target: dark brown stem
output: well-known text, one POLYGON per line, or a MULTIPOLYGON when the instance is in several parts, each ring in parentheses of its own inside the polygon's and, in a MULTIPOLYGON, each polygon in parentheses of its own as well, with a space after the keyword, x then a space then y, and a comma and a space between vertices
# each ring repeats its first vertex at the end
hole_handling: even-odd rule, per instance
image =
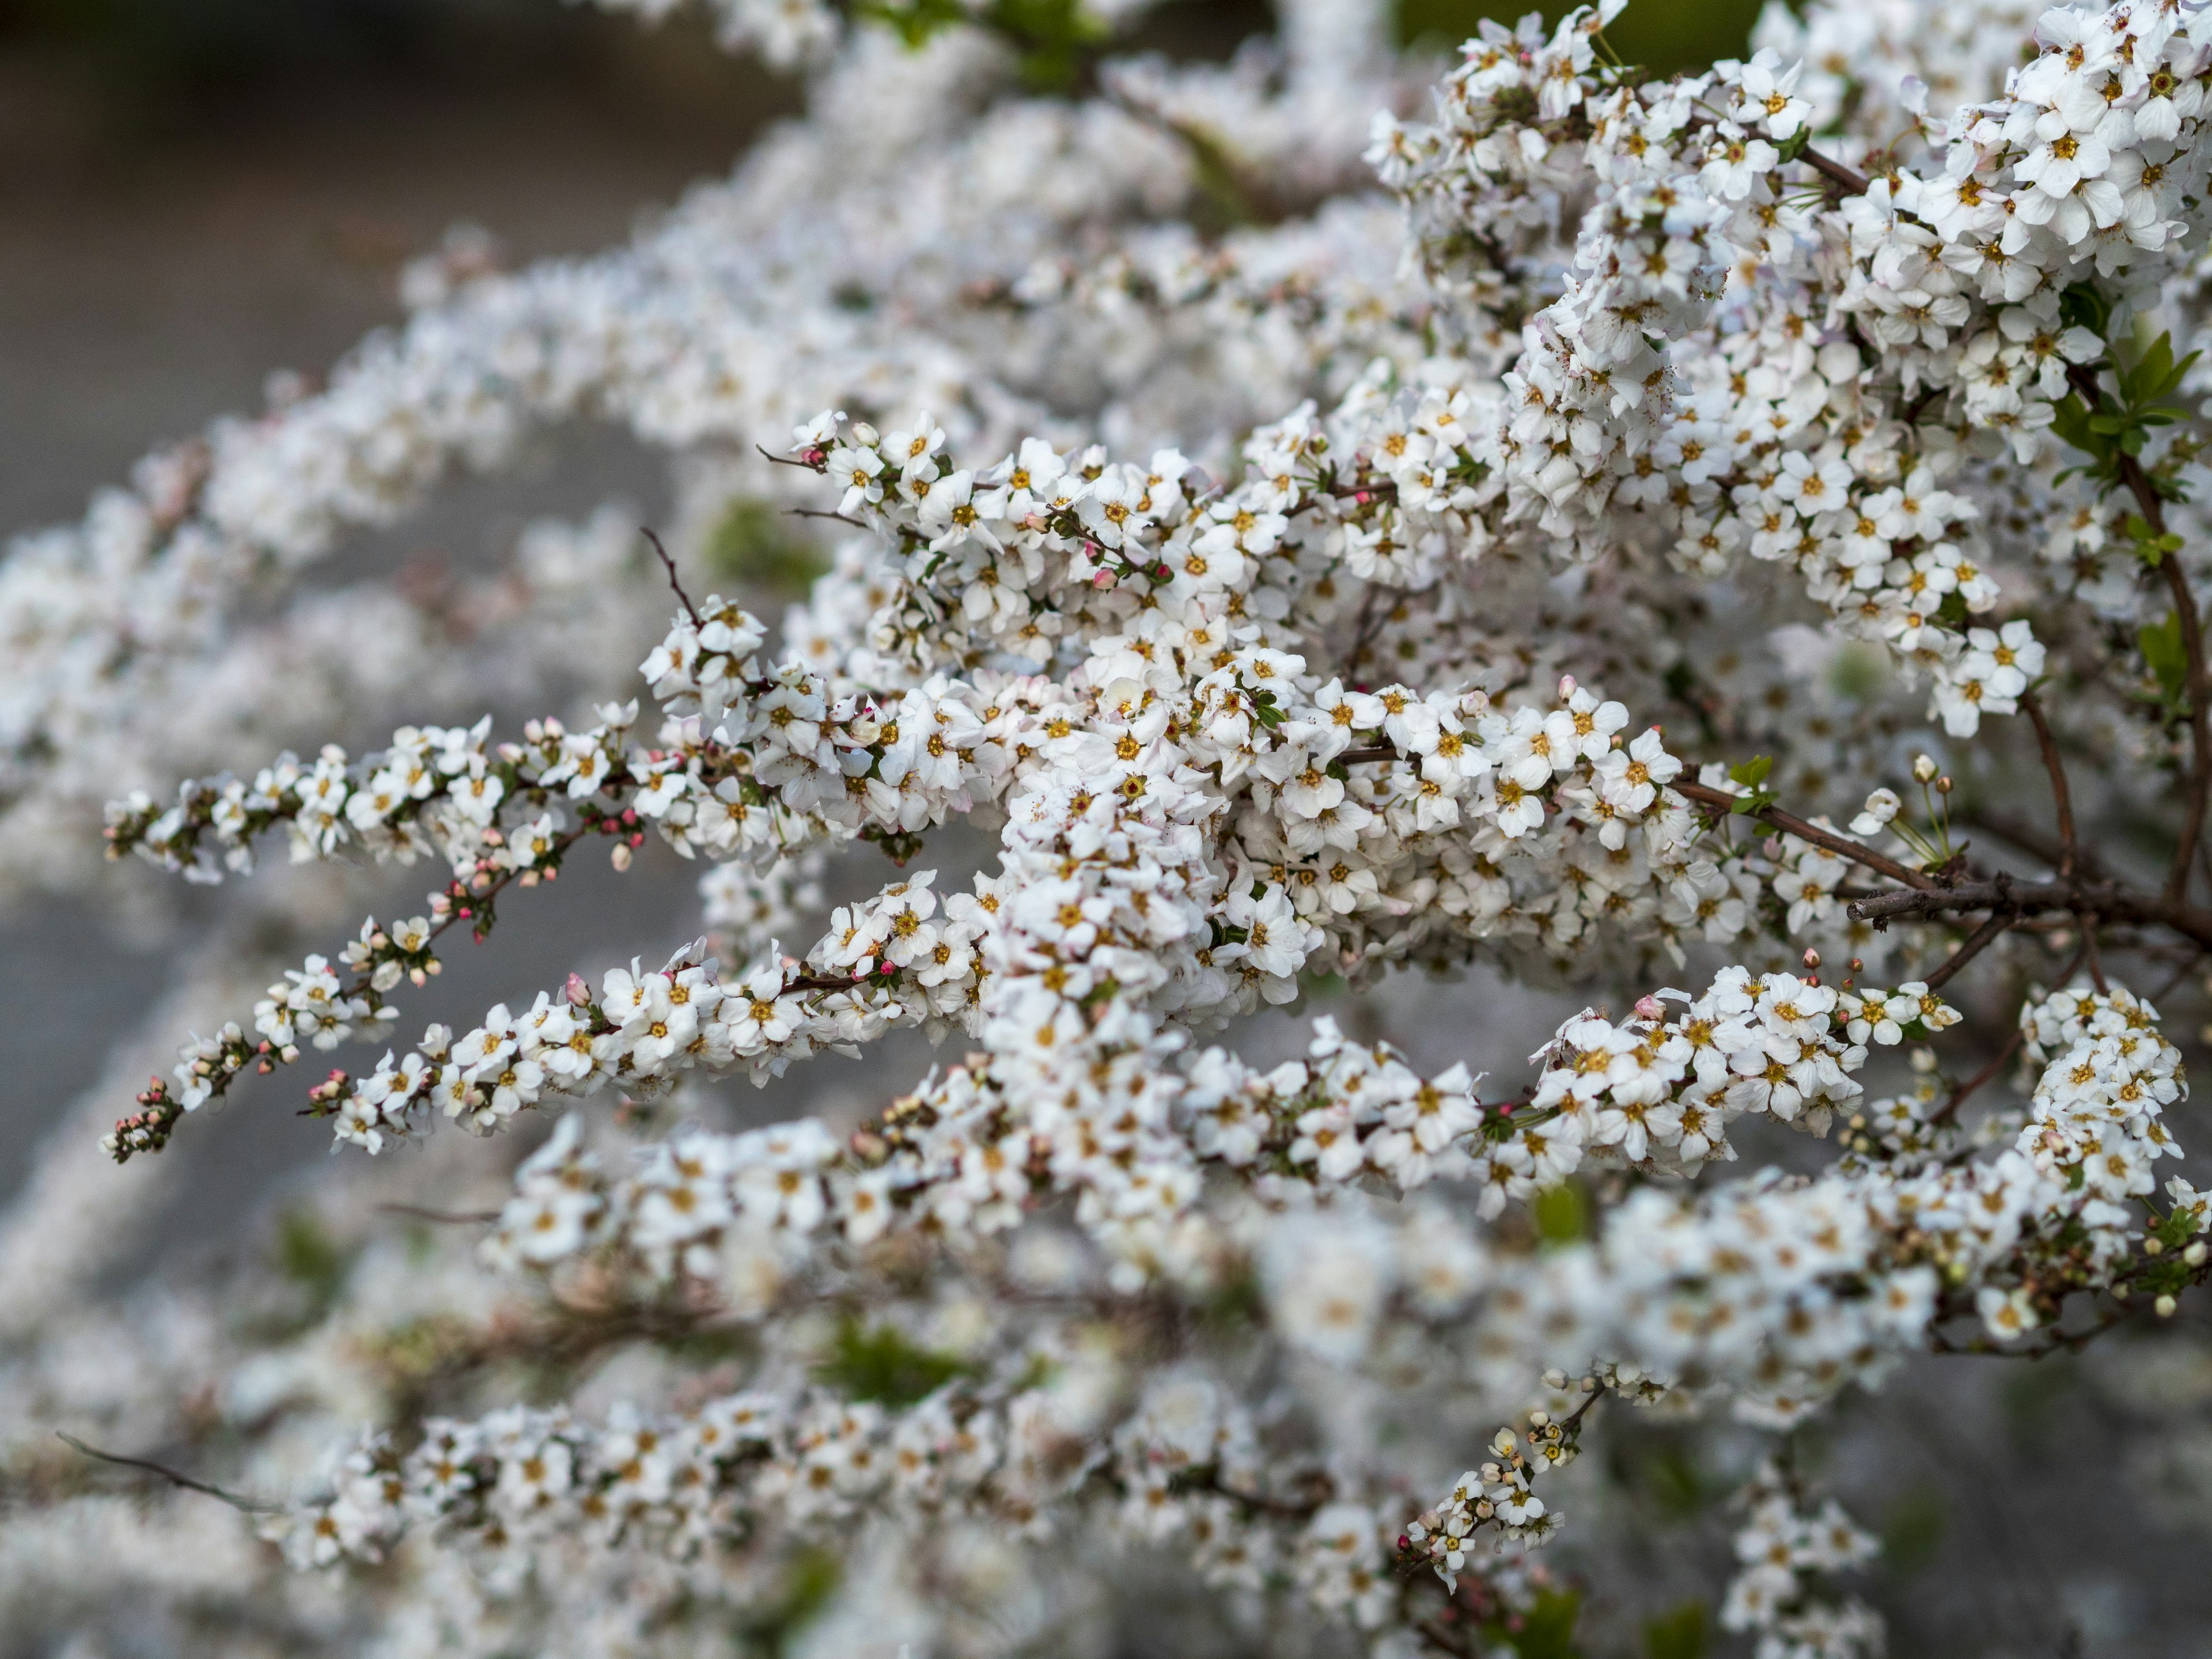
POLYGON ((641 526, 641 532, 650 543, 664 566, 672 589, 696 627, 703 627, 703 620, 682 586, 675 564, 659 537, 652 529, 641 526))
POLYGON ((2100 994, 2107 994, 2110 991, 2102 969, 2096 937, 2097 928, 2093 918, 2077 914, 2076 921, 2081 930, 2082 947, 2094 985, 2100 994))
POLYGON ((2107 883, 2061 880, 2026 884, 1975 878, 1930 890, 1887 893, 1850 902, 1846 912, 1855 920, 1869 921, 2002 908, 2019 917, 2067 913, 2077 919, 2094 918, 2103 924, 2135 924, 2166 927, 2198 944, 2212 946, 2212 912, 2173 904, 2107 883))
POLYGON ((483 1224, 498 1221, 501 1212, 494 1211, 462 1212, 444 1211, 403 1203, 389 1202, 375 1206, 380 1212, 400 1215, 443 1224, 483 1224))
MULTIPOLYGON (((2185 690, 2190 707, 2191 759, 2183 830, 2164 889, 2168 902, 2180 903, 2188 885, 2191 868, 2204 826, 2209 791, 2212 791, 2212 673, 2208 672, 2201 618, 2189 582, 2174 552, 2160 550, 2159 564, 2174 603, 2186 665, 2185 690)), ((2115 459, 2118 479, 2129 490, 2154 538, 2162 539, 2168 533, 2161 501, 2154 483, 2136 457, 2121 449, 2115 459)), ((2066 370, 2069 385, 2093 411, 2103 408, 2103 396, 2092 367, 2074 364, 2066 370)))
POLYGON ((2071 878, 2078 867, 2079 849, 2067 777, 2055 738, 2039 699, 2029 690, 2019 698, 2020 705, 2030 718, 2051 787, 2062 849, 2057 872, 2062 879, 2071 878))
POLYGON ((768 451, 762 446, 757 443, 756 449, 763 457, 772 464, 796 468, 818 474, 823 469, 803 461, 780 456, 768 451))
MULTIPOLYGON (((1849 838, 1769 805, 1747 814, 1757 820, 1875 871, 1917 890, 1933 891, 1939 883, 1922 872, 1913 870, 1849 838)), ((1679 779, 1668 787, 1694 803, 1732 812, 1739 798, 1713 787, 1679 779)))
POLYGON ((1970 1078, 1955 1086, 1946 1103, 1928 1119, 1930 1127, 1944 1122, 1954 1116, 1963 1103, 2005 1066, 2017 1052, 2025 1036, 2025 1028, 2016 1025, 2011 1036, 1996 1056, 1970 1078))
POLYGON ((1930 991, 1946 983, 2012 926, 2018 918, 2002 908, 1985 921, 1938 968, 1928 975, 1925 982, 1930 991))
MULTIPOLYGON (((2201 621, 2192 592, 2176 554, 2165 553, 2160 562, 2175 604, 2187 667, 2185 688, 2190 707, 2192 756, 2183 828, 2164 890, 2169 902, 2180 902, 2188 887, 2191 864, 2205 824, 2209 787, 2212 787, 2212 675, 2208 675, 2201 621)), ((2150 520, 2154 535, 2165 535, 2162 516, 2150 520)))
POLYGON ((1847 195, 1863 195, 1869 189, 1871 181, 1864 175, 1813 149, 1808 149, 1800 153, 1798 159, 1840 188, 1847 195))
POLYGON ((100 1462, 151 1473, 179 1487, 208 1495, 248 1513, 269 1512, 280 1509, 283 1505, 247 1498, 150 1460, 101 1450, 66 1432, 56 1431, 58 1437, 82 1455, 100 1462))

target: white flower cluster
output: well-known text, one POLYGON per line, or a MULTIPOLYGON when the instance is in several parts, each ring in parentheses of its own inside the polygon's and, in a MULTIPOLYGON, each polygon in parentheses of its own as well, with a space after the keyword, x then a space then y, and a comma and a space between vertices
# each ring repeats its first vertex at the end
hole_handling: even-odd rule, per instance
POLYGON ((1597 55, 1607 9, 1572 15, 1547 40, 1495 27, 1446 85, 1435 126, 1380 123, 1374 155, 1389 181, 1413 199, 1440 271, 1474 264, 1470 293, 1501 307, 1542 267, 1528 239, 1579 213, 1564 292, 1525 324, 1523 350, 1468 453, 1504 492, 1506 518, 1531 517, 1561 538, 1623 506, 1655 514, 1687 568, 1717 574, 1735 551, 1794 562, 1839 623, 1932 672, 1937 710, 1954 735, 1971 735, 1983 713, 2009 713, 2041 659, 2009 672, 2028 641, 1966 626, 1998 597, 1974 528, 1980 508, 1946 484, 1960 459, 1952 431, 1923 435, 1929 407, 1954 399, 1960 433, 2004 432, 2024 463, 2039 455, 2057 403, 2106 349, 2106 336, 2061 314, 2062 301, 2090 273, 2139 298, 2125 279, 2139 257, 2182 233, 2199 165, 2192 143, 2207 50, 2202 12, 2122 5, 2104 15, 2050 13, 2037 60, 2009 78, 2003 100, 1956 110, 1937 172, 1925 179, 1890 160, 1872 182, 1823 157, 1839 197, 1809 205, 1780 171, 1803 150, 1814 107, 1774 51, 1669 84, 1632 88, 1597 55))
MULTIPOLYGON (((243 1449, 249 1489, 296 1486, 298 1445, 380 1422, 272 1531, 300 1564, 382 1561, 328 1594, 372 1599, 392 1651, 628 1652, 743 1626, 834 1563, 839 1605, 960 1659, 1046 1644, 1096 1587, 1176 1557, 1270 1640, 1326 1613, 1392 1652, 1485 1650, 1563 1598, 1485 1548, 1560 1532, 1549 1475, 1621 1400, 1786 1429, 1927 1348, 2038 1354, 2203 1282, 2212 1203, 2157 1171, 2185 1085, 2133 958, 2208 941, 2189 827, 2161 896, 2119 875, 2212 781, 2197 711, 2203 471, 2184 409, 2212 283, 2176 253, 2199 228, 2208 11, 2186 3, 2048 13, 2024 63, 2006 4, 1824 6, 1764 23, 1750 58, 1658 82, 1613 62, 1601 10, 1481 30, 1417 125, 1379 5, 1306 0, 1231 65, 1112 62, 1097 8, 719 3, 725 36, 817 70, 805 116, 622 254, 505 276, 457 242, 407 324, 257 423, 228 425, 0 569, 0 866, 107 794, 111 850, 210 882, 281 832, 298 861, 440 861, 452 877, 423 906, 284 969, 252 1013, 192 1043, 106 1141, 118 1159, 151 1151, 240 1076, 389 1034, 442 948, 597 837, 623 868, 649 836, 705 861, 706 939, 665 962, 562 978, 310 1091, 340 1139, 375 1153, 445 1117, 485 1135, 561 1110, 474 1247, 372 1243, 367 1200, 285 1302, 168 1337, 179 1386, 115 1421, 132 1444, 243 1449), (600 670, 635 659, 644 559, 619 519, 532 535, 512 653, 459 630, 392 659, 454 662, 391 743, 362 760, 250 708, 252 677, 324 640, 347 595, 302 594, 257 634, 246 601, 541 421, 591 409, 690 456, 643 717, 600 670), (915 1030, 968 1048, 884 1109, 714 1127, 711 1084, 915 1030), (1398 1047, 1411 969, 1502 971, 1531 1006, 1528 1084, 1482 1095, 1491 1012, 1398 1047), (1964 1017, 2052 974, 2076 939, 2090 983, 2026 1000, 2032 1102, 1981 1110, 2009 1050, 1946 1069, 1964 1017), (774 641, 741 566, 768 541, 826 564, 774 641), (1840 1130, 1841 1156, 1723 1178, 1765 1129, 1840 1130), (251 777, 153 787, 227 743, 226 720, 283 758, 251 777), (135 708, 188 708, 245 639, 221 719, 124 738, 135 708), (1037 31, 1066 26, 1079 94, 1017 94, 1037 31), (1407 261, 1351 172, 1372 112, 1371 157, 1413 228, 1407 261), (597 715, 532 720, 509 742, 448 706, 550 708, 580 688, 597 715), (941 867, 844 890, 856 842, 941 867), (1346 1000, 1287 1051, 1277 1009, 1341 979, 1346 1000), (1916 761, 1928 823, 1880 784, 1916 761), (619 1091, 622 1152, 581 1104, 619 1091), (680 577, 710 560, 722 592, 694 606, 680 577)), ((1879 1625, 1820 1582, 1865 1556, 1863 1535, 1778 1473, 1755 1481, 1727 1619, 1771 1656, 1869 1652, 1879 1625)), ((24 1362, 24 1399, 70 1399, 72 1343, 122 1341, 119 1315, 24 1362)), ((315 678, 341 704, 366 668, 315 678)))
POLYGON ((1814 1507, 1785 1471, 1769 1462, 1740 1494, 1751 1513, 1733 1542, 1741 1569, 1731 1583, 1719 1617, 1723 1628, 1757 1635, 1756 1659, 1871 1659, 1883 1650, 1881 1618, 1872 1607, 1856 1598, 1836 1601, 1822 1595, 1821 1585, 1836 1574, 1867 1565, 1878 1554, 1878 1541, 1852 1522, 1832 1498, 1814 1507))
MULTIPOLYGON (((754 50, 770 64, 787 70, 820 56, 837 40, 842 27, 838 11, 824 0, 709 0, 704 9, 710 14, 717 40, 726 51, 754 50)), ((684 0, 586 0, 599 9, 611 12, 631 11, 647 22, 657 22, 678 11, 684 0)))
MULTIPOLYGON (((843 1400, 817 1388, 757 1389, 710 1400, 677 1417, 617 1406, 597 1425, 562 1411, 513 1407, 474 1421, 428 1420, 414 1448, 403 1453, 385 1436, 370 1436, 338 1462, 328 1496, 272 1517, 262 1528, 301 1568, 384 1558, 410 1529, 433 1528, 491 1563, 518 1559, 563 1534, 687 1557, 739 1540, 819 1540, 849 1549, 866 1523, 988 1516, 1039 1540, 1073 1528, 1155 1546, 1182 1543, 1205 1581, 1224 1589, 1254 1589, 1284 1572, 1320 1607, 1374 1628, 1395 1602, 1379 1518, 1362 1502, 1302 1499, 1267 1490, 1254 1423, 1219 1383, 1199 1368, 1162 1370, 1133 1403, 1118 1407, 1088 1388, 1077 1355, 1032 1354, 1030 1369, 1060 1369, 1059 1381, 1028 1387, 956 1379, 903 1408, 843 1400)), ((1336 1483, 1311 1469, 1289 1488, 1328 1491, 1336 1483)))

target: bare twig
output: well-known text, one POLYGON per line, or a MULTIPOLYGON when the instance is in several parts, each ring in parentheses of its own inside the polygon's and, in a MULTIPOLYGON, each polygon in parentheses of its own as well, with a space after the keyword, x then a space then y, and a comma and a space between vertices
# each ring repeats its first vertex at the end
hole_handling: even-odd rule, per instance
POLYGON ((817 474, 821 470, 805 462, 775 454, 757 443, 756 449, 763 457, 772 464, 793 467, 817 474))
POLYGON ((805 518, 830 520, 865 530, 871 527, 863 522, 840 513, 799 507, 786 508, 787 514, 805 518))
POLYGON ((2051 782, 2062 849, 2057 872, 2063 879, 2072 877, 2078 866, 2079 849, 2067 777, 2055 738, 2039 701, 2032 690, 2021 694, 2019 705, 2029 716, 2051 782))
POLYGON ((2014 924, 2018 918, 2001 908, 1984 922, 1942 963, 1926 976, 1925 983, 1931 991, 1946 983, 2014 924))
POLYGON ((247 1513, 270 1512, 283 1508, 280 1504, 247 1498, 150 1460, 108 1452, 94 1447, 72 1435, 58 1430, 58 1437, 82 1455, 97 1461, 151 1473, 179 1487, 208 1495, 247 1513))
POLYGON ((2106 882, 2058 881, 2024 884, 1976 878, 1923 890, 1886 893, 1851 902, 1846 911, 1855 920, 1869 921, 2004 908, 2021 917, 2067 912, 2078 919, 2094 918, 2103 924, 2134 924, 2168 928, 2198 944, 2212 946, 2212 912, 2172 903, 2106 882))
POLYGON ((2091 917, 2077 914, 2076 921, 2081 930, 2082 947, 2094 985, 2100 994, 2108 994, 2109 988, 2103 972, 2096 938, 2096 924, 2091 917))
POLYGON ((665 568, 672 588, 696 627, 703 627, 703 620, 682 586, 673 561, 656 533, 649 528, 641 526, 641 532, 651 544, 665 568))
POLYGON ((386 1202, 374 1206, 381 1212, 401 1215, 446 1224, 480 1224, 498 1221, 501 1212, 494 1211, 462 1212, 444 1211, 403 1203, 386 1202))
MULTIPOLYGON (((1914 870, 1852 839, 1820 827, 1771 805, 1747 814, 1759 821, 1873 870, 1917 890, 1935 890, 1939 884, 1923 872, 1914 870)), ((1668 787, 1698 805, 1734 811, 1739 798, 1717 788, 1679 778, 1668 787)))
MULTIPOLYGON (((2185 688, 2190 707, 2191 757, 2183 828, 2163 891, 2169 903, 2180 903, 2188 886, 2191 866, 2204 827, 2209 791, 2212 791, 2212 673, 2208 668, 2201 619, 2194 596, 2175 553, 2163 552, 2158 563, 2173 600, 2186 665, 2185 688)), ((2136 457, 2121 449, 2115 453, 2119 481, 2128 488, 2154 538, 2162 538, 2169 532, 2156 486, 2136 457)), ((2092 410, 2101 409, 2104 398, 2093 368, 2077 363, 2066 370, 2069 385, 2092 410)))
POLYGON ((1798 159, 1840 188, 1848 195, 1863 195, 1869 189, 1871 181, 1864 175, 1813 149, 1808 149, 1800 153, 1798 159))

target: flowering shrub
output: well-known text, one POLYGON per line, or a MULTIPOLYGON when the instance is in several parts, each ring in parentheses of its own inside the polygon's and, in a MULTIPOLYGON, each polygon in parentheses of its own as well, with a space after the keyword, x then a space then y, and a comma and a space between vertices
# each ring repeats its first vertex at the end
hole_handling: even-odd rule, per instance
MULTIPOLYGON (((1305 0, 1228 67, 1114 55, 1132 6, 720 1, 724 36, 812 75, 810 112, 626 251, 502 276, 463 240, 410 274, 414 313, 308 394, 152 460, 77 526, 23 541, 0 574, 10 640, 0 861, 28 872, 105 802, 108 851, 210 884, 249 875, 258 855, 436 869, 418 914, 368 920, 203 1024, 101 1143, 133 1176, 250 1078, 338 1060, 298 1091, 350 1158, 460 1129, 538 1132, 497 1202, 408 1254, 331 1187, 362 1251, 303 1324, 237 1329, 213 1297, 145 1335, 149 1395, 109 1419, 231 1462, 301 1589, 241 1540, 173 1598, 253 1594, 303 1647, 365 1619, 380 1651, 689 1651, 725 1638, 981 1654, 1038 1645, 1156 1567, 1194 1581, 1256 1650, 1357 1639, 1390 1655, 1565 1652, 1582 1587, 1607 1583, 1602 1479, 1567 1474, 1587 1436, 1638 1414, 1683 1424, 1738 1487, 1734 1579, 1697 1586, 1763 1658, 1875 1652, 1882 1620, 1847 1583, 1875 1546, 1811 1480, 1803 1431, 1918 1354, 2070 1352, 2203 1280, 2212 1207, 2172 1167, 2183 1056, 2152 1003, 2203 997, 2212 697, 2195 585, 2208 571, 2197 414, 2212 11, 2178 0, 2024 14, 1995 1, 1773 10, 1749 58, 1657 82, 1614 58, 1601 9, 1481 30, 1446 72, 1391 53, 1377 7, 1305 0), (674 559, 611 521, 533 532, 540 562, 479 641, 394 634, 374 700, 311 589, 251 614, 352 527, 404 512, 453 461, 492 465, 533 424, 588 410, 690 454, 674 559), (659 847, 703 866, 699 942, 597 977, 545 963, 529 995, 409 1040, 408 992, 580 858, 659 847), (957 1048, 857 1116, 716 1127, 711 1087, 912 1030, 957 1048), (453 696, 587 696, 586 716, 401 727, 374 754, 268 752, 328 706, 403 705, 419 674, 453 696), (822 572, 778 626, 697 580, 713 532, 766 503, 821 536, 822 572), (1419 972, 1458 979, 1459 1057, 1430 1067, 1382 1030, 1419 972), (1533 1033, 1468 1015, 1501 975, 1545 988, 1568 1017, 1533 1033), (632 681, 607 667, 649 614, 664 631, 632 681), (276 664, 318 691, 270 706, 276 664)), ((25 1349, 30 1398, 64 1365, 54 1336, 25 1349)))

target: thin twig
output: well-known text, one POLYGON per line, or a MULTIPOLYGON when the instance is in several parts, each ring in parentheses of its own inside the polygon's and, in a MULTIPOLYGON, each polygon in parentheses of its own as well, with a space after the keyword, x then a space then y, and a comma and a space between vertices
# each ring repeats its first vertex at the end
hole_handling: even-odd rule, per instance
POLYGON ((775 465, 790 466, 817 474, 821 470, 805 462, 775 454, 757 443, 756 449, 764 459, 775 465))
MULTIPOLYGON (((2006 1066, 2025 1039, 2026 1027, 2016 1023, 2010 1037, 1994 1058, 1972 1077, 1954 1087, 1948 1102, 1927 1120, 1930 1127, 1942 1122, 1954 1116, 1963 1103, 2006 1066)), ((2062 989, 2072 978, 2086 957, 2087 946, 2084 943, 2058 975, 2056 982, 2062 989)))
POLYGON ((2062 758, 2051 726, 2039 699, 2032 690, 2022 693, 2018 702, 2030 718, 2051 784, 2062 848, 2057 872, 2063 878, 2071 878, 2077 867, 2079 849, 2069 786, 2062 758))
MULTIPOLYGON (((2201 620, 2193 593, 2175 552, 2160 554, 2160 568, 2173 599, 2186 665, 2185 688, 2190 704, 2191 759, 2183 829, 2164 890, 2168 903, 2180 903, 2188 885, 2191 868, 2205 823, 2208 793, 2212 791, 2212 673, 2208 669, 2201 620)), ((2121 449, 2116 453, 2118 479, 2128 488, 2154 538, 2161 539, 2168 533, 2161 501, 2154 483, 2136 457, 2121 449)), ((2103 395, 2092 367, 2076 364, 2067 368, 2068 382, 2093 412, 2103 409, 2103 395)))
POLYGON ((1981 925, 1944 963, 1927 975, 1925 983, 1931 991, 1946 983, 2014 924, 2018 917, 2005 910, 1999 910, 1981 925))
POLYGON ((862 522, 840 513, 799 507, 786 508, 787 514, 805 518, 830 520, 865 530, 871 527, 862 522))
POLYGON ((1870 179, 1853 169, 1808 148, 1799 154, 1798 159, 1850 195, 1863 195, 1870 187, 1870 179))
POLYGON ((1948 1100, 1926 1121, 1930 1127, 1951 1119, 1964 1102, 2006 1066, 2018 1050, 2025 1036, 2025 1027, 2015 1025, 2012 1034, 1996 1056, 1972 1076, 1954 1087, 1948 1100))
POLYGON ((641 526, 641 532, 650 543, 665 568, 671 586, 696 626, 703 628, 703 620, 682 586, 675 563, 655 532, 649 528, 641 526))
MULTIPOLYGON (((1793 836, 1875 871, 1917 890, 1932 891, 1939 886, 1936 880, 1848 837, 1821 828, 1772 806, 1765 806, 1747 815, 1777 830, 1793 836)), ((1740 799, 1717 788, 1679 779, 1668 787, 1695 803, 1733 811, 1740 799)))
POLYGON ((461 1212, 443 1211, 403 1203, 387 1202, 375 1206, 378 1212, 410 1217, 446 1224, 478 1224, 496 1222, 500 1218, 501 1211, 461 1212))
POLYGON ((247 1513, 268 1512, 281 1509, 283 1505, 247 1498, 150 1460, 112 1453, 96 1448, 65 1431, 57 1431, 58 1437, 82 1455, 98 1461, 151 1473, 179 1487, 210 1496, 247 1513))
MULTIPOLYGON (((2212 674, 2208 674, 2203 633, 2196 602, 2176 553, 2164 554, 2160 562, 2174 599, 2187 667, 2185 690, 2190 701, 2192 754, 2188 798, 2181 835, 2164 890, 2170 902, 2180 902, 2187 890, 2192 860, 2204 827, 2209 789, 2212 789, 2212 674)), ((2163 516, 2151 521, 2154 533, 2163 535, 2163 516)))
POLYGON ((2076 920, 2081 929, 2082 947, 2094 985, 2100 994, 2108 994, 2109 989, 2102 969, 2096 939, 2097 927, 2092 918, 2077 913, 2076 920))
POLYGON ((2201 947, 2181 963, 2173 974, 2151 997, 2153 1003, 2162 1002, 2194 970, 2203 957, 2204 952, 2201 947))

